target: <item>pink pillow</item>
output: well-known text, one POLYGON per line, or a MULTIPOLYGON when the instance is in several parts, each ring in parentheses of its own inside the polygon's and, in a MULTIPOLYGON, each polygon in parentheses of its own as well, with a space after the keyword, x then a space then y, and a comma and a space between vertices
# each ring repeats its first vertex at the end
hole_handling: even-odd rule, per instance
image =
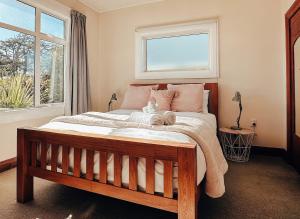
POLYGON ((172 111, 185 112, 202 112, 203 110, 203 99, 204 85, 202 84, 188 84, 176 85, 168 84, 168 90, 172 90, 175 91, 175 95, 173 100, 171 104, 171 109, 172 111))
POLYGON ((123 109, 133 109, 140 110, 145 106, 146 106, 149 100, 150 94, 152 89, 158 90, 158 85, 140 86, 134 86, 130 85, 127 90, 125 94, 124 99, 120 108, 123 109))
POLYGON ((175 91, 171 90, 153 90, 151 91, 150 100, 155 100, 158 105, 158 110, 161 111, 170 111, 171 107, 171 103, 175 94, 175 91))

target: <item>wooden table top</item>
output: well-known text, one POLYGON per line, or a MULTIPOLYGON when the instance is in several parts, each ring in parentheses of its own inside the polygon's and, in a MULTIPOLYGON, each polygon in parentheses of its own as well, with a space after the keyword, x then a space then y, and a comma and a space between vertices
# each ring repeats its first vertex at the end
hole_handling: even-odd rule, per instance
POLYGON ((225 133, 231 134, 242 135, 248 135, 256 133, 253 130, 249 129, 244 129, 244 128, 240 130, 236 130, 229 128, 220 128, 219 131, 225 133))

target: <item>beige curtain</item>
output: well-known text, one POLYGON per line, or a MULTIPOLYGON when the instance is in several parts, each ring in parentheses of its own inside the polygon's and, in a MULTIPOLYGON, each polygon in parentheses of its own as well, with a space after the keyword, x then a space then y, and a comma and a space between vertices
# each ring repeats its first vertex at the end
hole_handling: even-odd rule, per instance
POLYGON ((69 109, 72 115, 83 113, 88 111, 88 107, 90 103, 88 74, 89 74, 88 64, 87 49, 86 22, 86 16, 76 11, 72 10, 71 15, 71 25, 70 48, 70 67, 69 84, 70 100, 69 109))

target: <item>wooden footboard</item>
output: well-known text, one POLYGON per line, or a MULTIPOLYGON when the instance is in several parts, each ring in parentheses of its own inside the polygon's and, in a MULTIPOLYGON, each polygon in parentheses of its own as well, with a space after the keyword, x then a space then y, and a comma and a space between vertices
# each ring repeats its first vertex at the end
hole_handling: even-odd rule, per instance
POLYGON ((17 201, 23 203, 33 199, 33 177, 37 177, 80 189, 123 200, 172 212, 177 213, 179 218, 186 219, 196 218, 197 214, 197 201, 198 194, 197 190, 196 155, 196 144, 190 144, 138 139, 86 134, 70 132, 58 132, 34 129, 18 129, 17 162, 17 201), (154 192, 155 184, 155 160, 162 160, 164 164, 164 190, 163 194, 158 194, 154 192), (138 158, 146 158, 146 187, 145 191, 139 190, 137 183, 138 176, 137 167, 138 158), (129 185, 125 188, 122 184, 122 155, 129 155, 129 185), (114 154, 114 180, 110 184, 107 179, 107 159, 108 153, 114 154), (173 186, 173 166, 174 162, 178 162, 178 195, 174 195, 173 186), (99 162, 99 179, 94 179, 94 153, 99 152, 100 161, 99 162), (86 150, 86 174, 83 175, 80 170, 81 156, 82 150, 86 150), (74 168, 69 168, 70 163, 69 154, 70 148, 74 148, 74 168), (62 146, 62 161, 60 167, 62 171, 58 171, 58 148, 62 146), (51 169, 47 168, 47 151, 51 149, 51 169))

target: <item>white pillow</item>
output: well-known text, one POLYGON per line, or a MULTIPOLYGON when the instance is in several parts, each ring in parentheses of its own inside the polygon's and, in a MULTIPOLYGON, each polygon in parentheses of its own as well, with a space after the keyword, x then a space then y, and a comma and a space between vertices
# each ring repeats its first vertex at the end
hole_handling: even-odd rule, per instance
POLYGON ((208 113, 208 106, 209 94, 210 90, 204 90, 203 95, 203 113, 208 113))

